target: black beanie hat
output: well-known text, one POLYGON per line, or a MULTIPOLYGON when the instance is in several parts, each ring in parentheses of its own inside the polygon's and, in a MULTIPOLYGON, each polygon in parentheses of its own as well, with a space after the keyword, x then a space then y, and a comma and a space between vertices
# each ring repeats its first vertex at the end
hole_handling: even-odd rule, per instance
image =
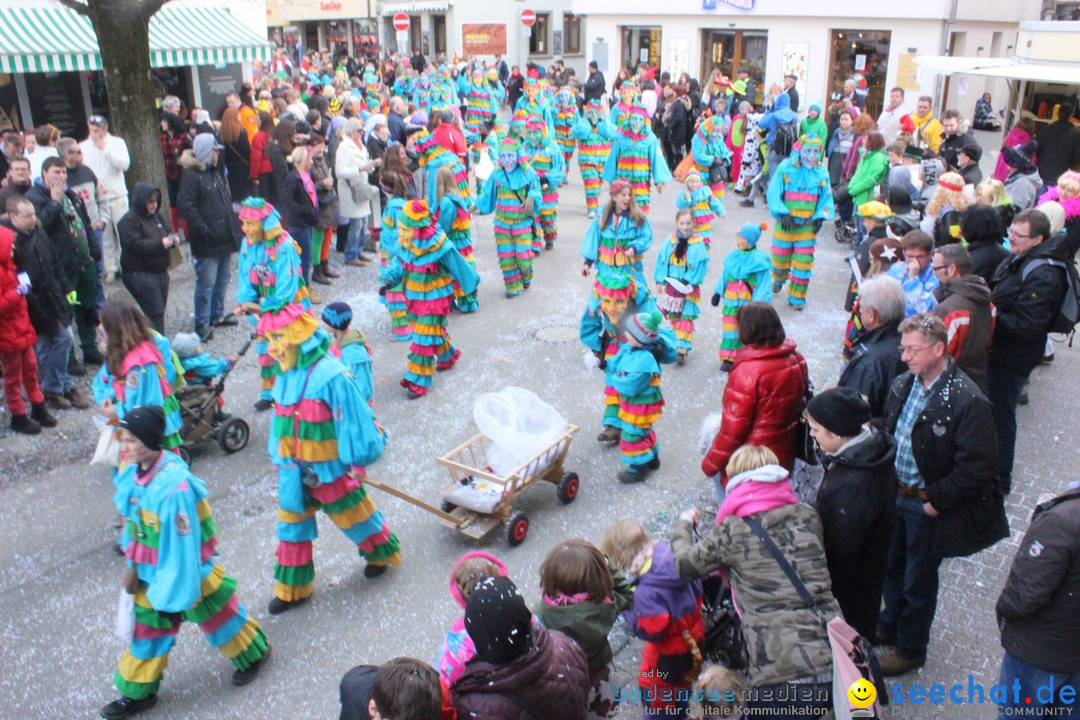
POLYGON ((486 578, 476 585, 467 602, 465 613, 465 626, 468 634, 475 644, 477 659, 498 664, 510 663, 525 654, 530 648, 531 613, 516 586, 509 578, 503 577, 486 578))
POLYGON ((858 391, 845 387, 834 387, 814 396, 807 405, 807 413, 816 422, 831 432, 842 437, 853 437, 859 435, 863 426, 871 420, 871 412, 869 404, 858 391))
POLYGON ((118 423, 120 427, 128 431, 138 439, 150 450, 161 450, 165 429, 165 417, 162 408, 155 406, 140 406, 129 411, 118 423))

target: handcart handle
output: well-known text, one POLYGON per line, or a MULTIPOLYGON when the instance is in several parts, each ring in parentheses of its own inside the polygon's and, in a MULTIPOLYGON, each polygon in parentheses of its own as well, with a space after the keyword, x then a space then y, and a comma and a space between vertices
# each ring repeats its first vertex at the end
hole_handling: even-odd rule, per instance
POLYGON ((384 484, 376 480, 369 475, 363 475, 350 471, 348 475, 367 485, 381 490, 426 510, 457 526, 461 526, 464 521, 460 518, 455 516, 412 496, 407 493, 392 486, 384 484))

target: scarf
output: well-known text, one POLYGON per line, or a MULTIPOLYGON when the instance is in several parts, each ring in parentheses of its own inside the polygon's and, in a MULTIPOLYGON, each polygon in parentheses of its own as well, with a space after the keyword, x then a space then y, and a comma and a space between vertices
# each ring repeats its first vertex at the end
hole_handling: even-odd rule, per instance
POLYGON ((685 258, 688 247, 689 241, 693 233, 684 236, 677 230, 675 234, 677 240, 674 252, 675 256, 679 259, 685 258))

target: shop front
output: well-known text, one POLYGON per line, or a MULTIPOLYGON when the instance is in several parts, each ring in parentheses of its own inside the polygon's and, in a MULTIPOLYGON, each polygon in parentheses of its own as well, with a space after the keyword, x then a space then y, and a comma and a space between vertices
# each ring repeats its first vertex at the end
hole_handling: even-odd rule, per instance
POLYGON ((752 77, 764 77, 768 54, 768 30, 725 30, 707 29, 702 31, 704 52, 702 53, 701 78, 706 80, 715 69, 729 77, 733 77, 737 68, 745 66, 750 69, 752 77))
POLYGON ((886 81, 890 56, 891 31, 844 29, 834 29, 831 33, 831 53, 829 64, 831 70, 828 89, 830 94, 841 92, 847 79, 855 79, 857 83, 856 92, 866 98, 865 109, 877 118, 882 109, 882 101, 887 95, 886 81))
POLYGON ((335 57, 344 54, 354 57, 364 54, 377 55, 379 50, 378 33, 378 21, 375 15, 376 0, 266 0, 267 23, 271 40, 287 49, 295 60, 308 51, 328 51, 335 57))
POLYGON ((419 49, 425 58, 433 60, 437 57, 450 55, 457 47, 451 48, 448 30, 448 14, 453 8, 453 2, 449 0, 399 0, 391 2, 381 2, 380 7, 384 33, 384 38, 392 39, 392 47, 400 52, 411 54, 413 50, 419 49), (393 26, 393 16, 402 12, 410 17, 410 28, 400 35, 393 26))
MULTIPOLYGON (((87 136, 86 118, 92 114, 108 115, 107 95, 95 33, 88 18, 69 9, 57 6, 0 7, 0 120, 20 129, 51 123, 64 134, 81 140, 87 136)), ((268 42, 242 24, 224 8, 166 5, 150 19, 149 34, 153 78, 160 94, 177 94, 188 108, 205 107, 216 119, 224 108, 224 94, 244 81, 245 67, 256 61, 270 61, 271 48, 268 42)))
POLYGON ((647 26, 643 27, 625 26, 622 30, 622 65, 628 67, 635 67, 640 63, 646 63, 650 68, 661 64, 663 32, 661 26, 647 26))

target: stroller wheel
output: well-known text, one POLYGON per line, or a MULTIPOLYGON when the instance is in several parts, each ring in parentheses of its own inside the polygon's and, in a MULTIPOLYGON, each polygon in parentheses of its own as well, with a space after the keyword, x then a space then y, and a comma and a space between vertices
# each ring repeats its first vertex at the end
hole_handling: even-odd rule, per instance
POLYGON ((181 445, 176 450, 180 458, 190 467, 191 463, 191 457, 189 449, 185 446, 181 445))
POLYGON ((250 433, 250 429, 248 423, 242 418, 234 417, 227 420, 218 430, 217 439, 219 445, 224 452, 229 453, 234 453, 244 448, 247 444, 250 433))

